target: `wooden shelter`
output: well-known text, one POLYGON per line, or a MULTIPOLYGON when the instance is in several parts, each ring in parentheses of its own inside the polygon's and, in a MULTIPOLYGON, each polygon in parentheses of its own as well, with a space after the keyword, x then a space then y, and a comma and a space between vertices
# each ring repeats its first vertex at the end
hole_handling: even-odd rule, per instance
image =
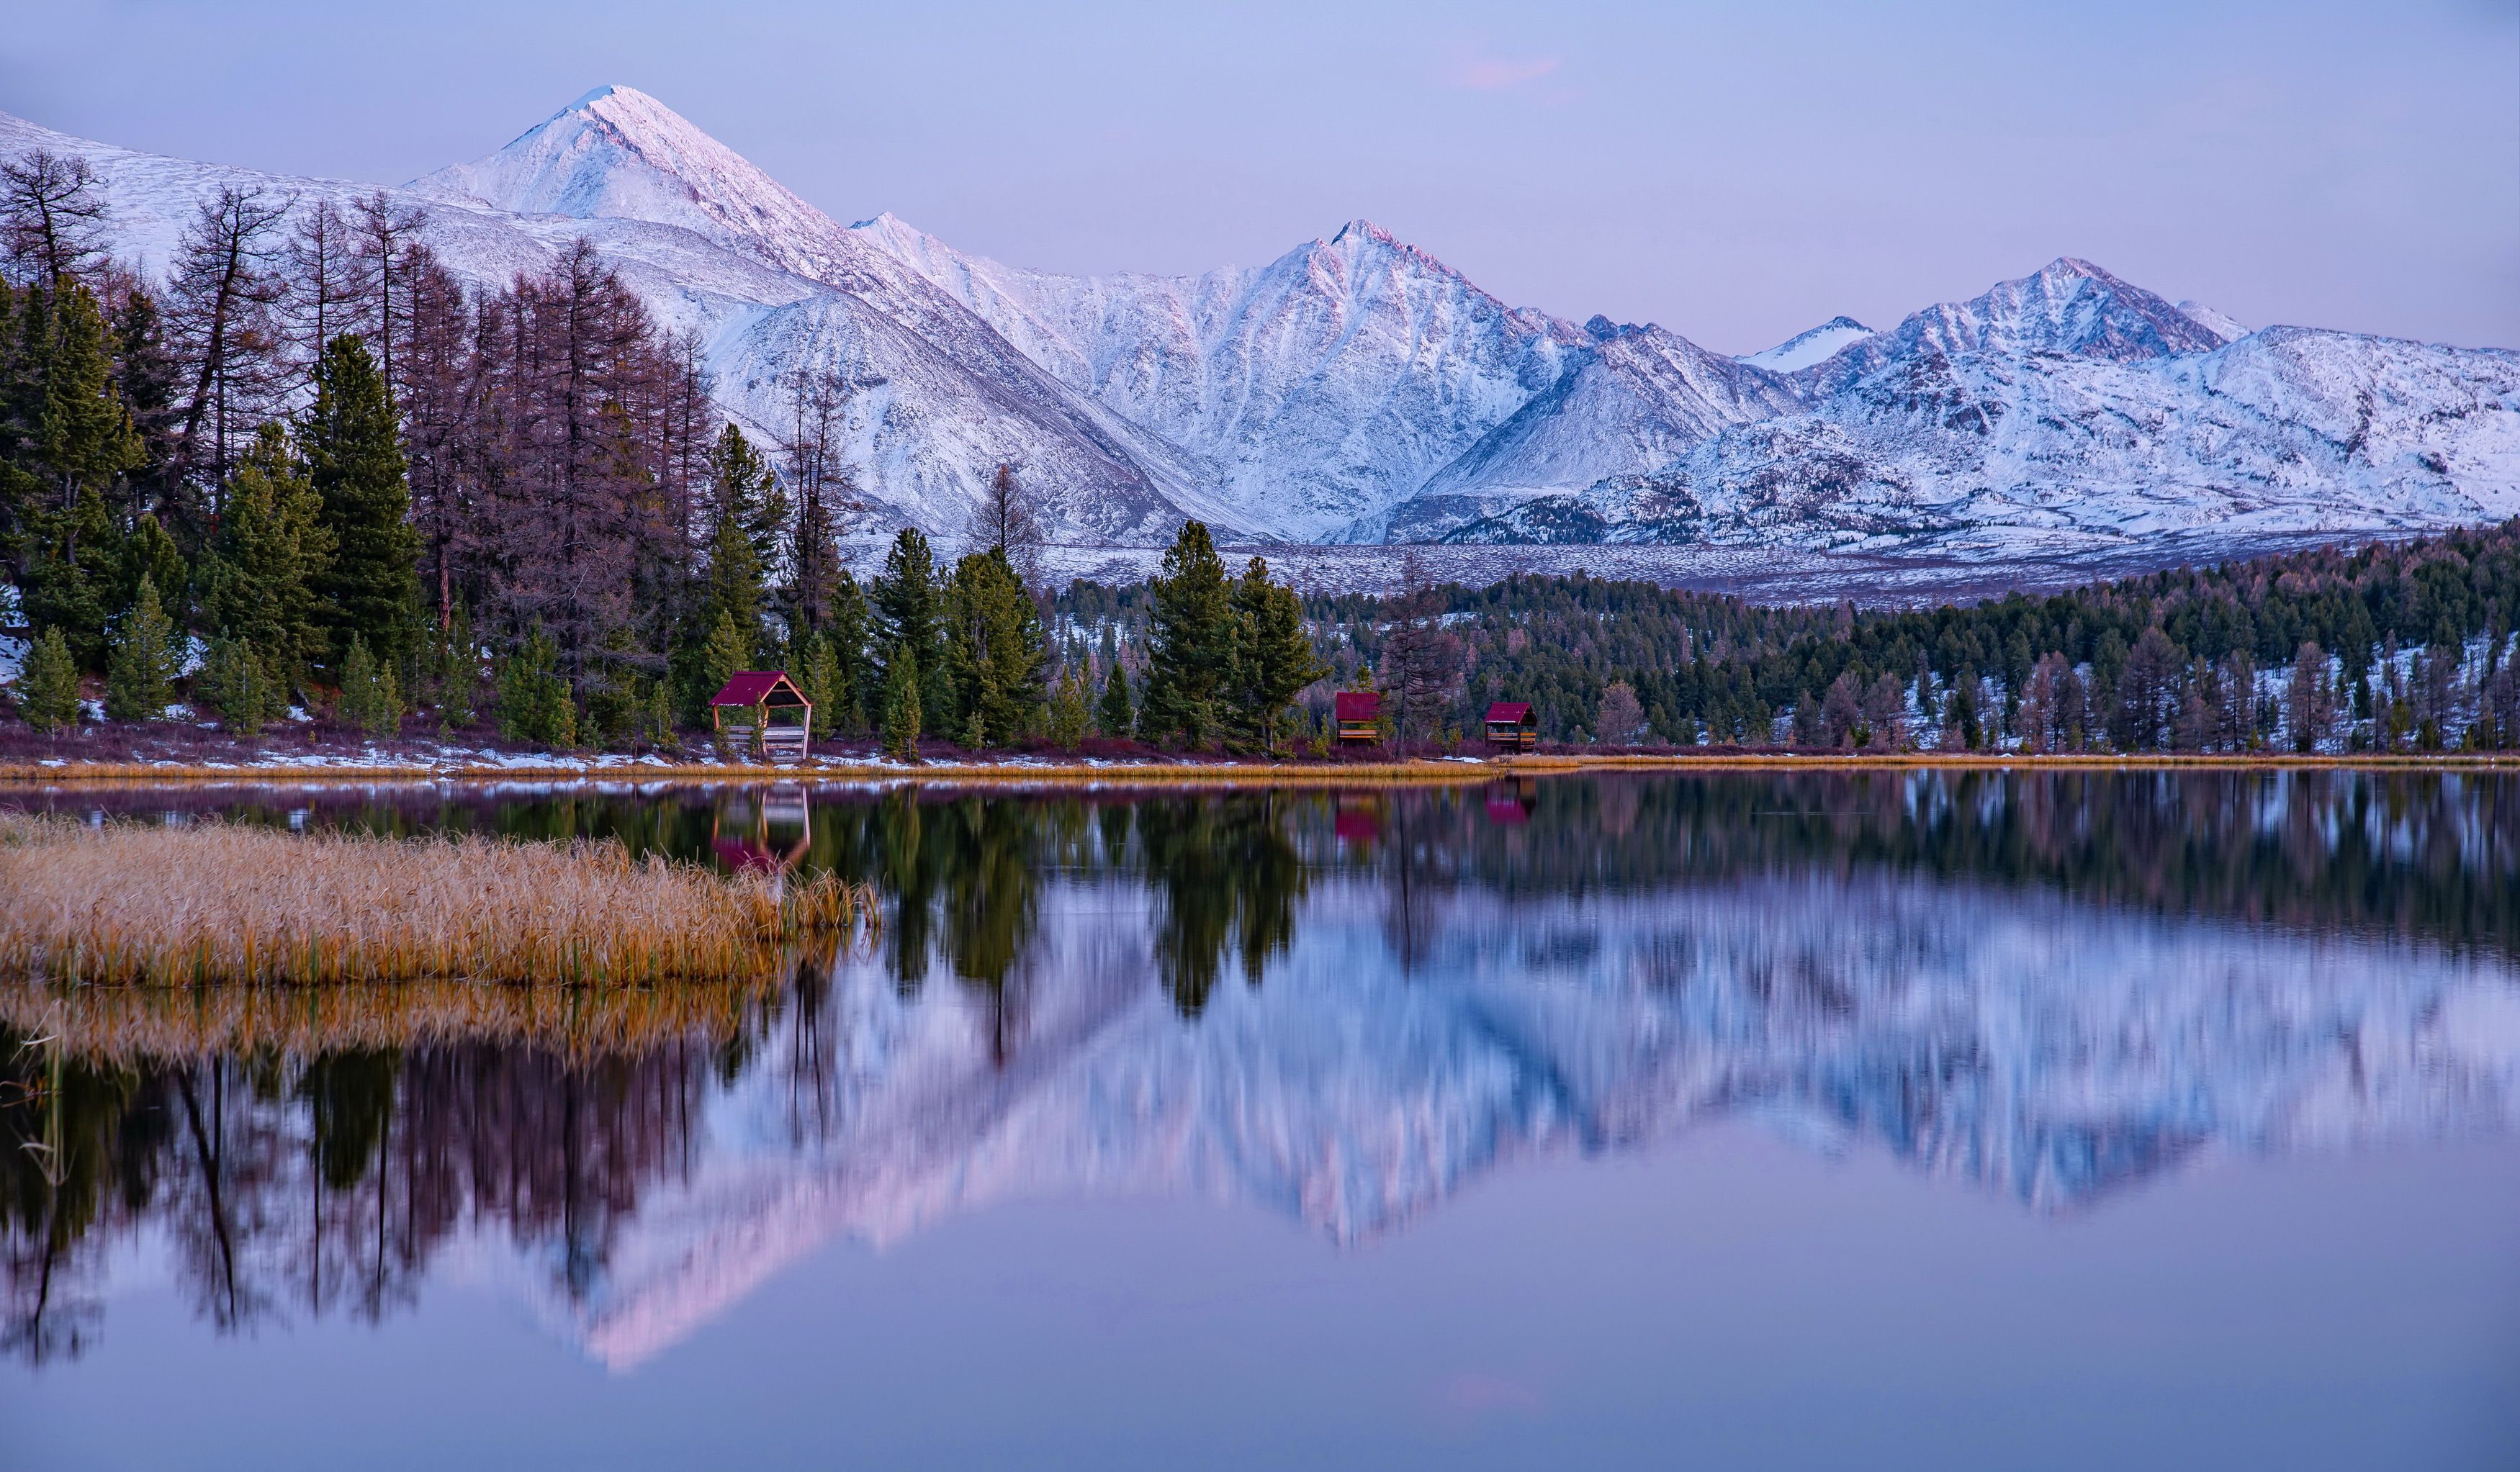
POLYGON ((1341 742, 1374 743, 1381 740, 1380 718, 1381 694, 1372 691, 1343 691, 1335 694, 1333 713, 1337 739, 1341 742))
POLYGON ((1535 750, 1539 739, 1538 721, 1534 706, 1528 702, 1497 701, 1488 707, 1485 717, 1486 738, 1492 747, 1505 750, 1535 750))
POLYGON ((743 750, 776 761, 803 761, 809 753, 812 705, 784 670, 739 672, 711 698, 712 724, 722 747, 733 739, 743 750))

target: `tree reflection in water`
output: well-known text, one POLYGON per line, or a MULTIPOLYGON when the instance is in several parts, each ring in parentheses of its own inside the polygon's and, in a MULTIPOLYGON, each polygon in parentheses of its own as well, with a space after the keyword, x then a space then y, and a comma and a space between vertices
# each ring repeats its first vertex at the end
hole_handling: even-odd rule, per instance
MULTIPOLYGON (((778 859, 876 884, 889 906, 876 959, 895 996, 915 1001, 938 972, 972 1005, 987 1069, 1017 1068, 1058 998, 1084 985, 1158 988, 1180 1037, 1211 1026, 1229 967, 1255 993, 1306 931, 1380 951, 1360 960, 1413 985, 1455 984, 1474 965, 1545 978, 1606 967, 1603 914, 1705 914, 1704 896, 1764 885, 1907 886, 1908 907, 2069 902, 2082 911, 2397 946, 2506 967, 2520 951, 2520 783, 2505 776, 2335 773, 1923 773, 1597 779, 1484 789, 984 796, 917 786, 814 793, 803 837, 779 839, 778 859), (1059 952, 1058 929, 1089 912, 1139 938, 1118 950, 1059 952)), ((106 1257, 147 1231, 163 1239, 180 1290, 220 1333, 338 1315, 378 1321, 415 1302, 435 1257, 468 1234, 505 1237, 567 1303, 601 1295, 619 1236, 647 1194, 691 1180, 710 1149, 709 1101, 741 1087, 776 1103, 763 1128, 799 1153, 848 1135, 865 1022, 835 988, 834 957, 803 955, 783 987, 705 1024, 685 1019, 584 1046, 528 1028, 471 1036, 311 1022, 283 1045, 183 1028, 178 1007, 138 1029, 81 1022, 136 1003, 20 984, 0 1013, 0 1223, 7 1353, 29 1361, 75 1356, 100 1333, 106 1257)), ((1628 971, 1646 992, 1687 1000, 1711 985, 1762 1026, 1673 1005, 1710 1058, 1756 1053, 1757 1086, 1839 1099, 1842 1122, 1922 1155, 1991 1061, 1964 1048, 1886 1057, 1878 1090, 1830 1072, 1870 1056, 1866 1045, 1799 1070, 1791 1050, 1868 1027, 1866 914, 1854 905, 1744 961, 1740 935, 1673 922, 1629 944, 1628 971)), ((613 835, 634 847, 706 860, 729 831, 725 805, 761 796, 676 789, 473 800, 429 789, 406 795, 126 793, 113 801, 138 812, 224 812, 246 822, 314 821, 391 833, 462 828, 541 837, 613 835)), ((2204 1142, 2206 1124, 2168 1118, 2144 1130, 2097 1129, 2082 1145, 2093 1181, 2138 1178, 2204 1142)))

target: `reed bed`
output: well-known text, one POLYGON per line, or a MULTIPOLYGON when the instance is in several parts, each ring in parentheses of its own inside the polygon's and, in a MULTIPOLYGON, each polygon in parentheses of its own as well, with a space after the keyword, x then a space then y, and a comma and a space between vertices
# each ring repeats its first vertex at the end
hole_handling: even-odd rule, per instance
POLYGON ((782 943, 879 919, 872 891, 827 875, 788 883, 759 872, 728 875, 655 856, 637 862, 615 841, 538 843, 476 837, 391 839, 337 833, 300 834, 220 824, 178 826, 0 815, 0 970, 55 980, 169 986, 305 985, 447 979, 578 987, 685 981, 739 982, 776 970, 782 943))
POLYGON ((627 1055, 684 1039, 737 1037, 783 984, 776 971, 743 981, 599 987, 486 985, 476 981, 416 980, 384 986, 324 987, 247 985, 213 987, 72 986, 34 981, 0 982, 0 1025, 58 1046, 72 1055, 125 1064, 151 1058, 182 1059, 240 1054, 306 1057, 342 1048, 407 1048, 479 1042, 533 1045, 575 1057, 627 1055))

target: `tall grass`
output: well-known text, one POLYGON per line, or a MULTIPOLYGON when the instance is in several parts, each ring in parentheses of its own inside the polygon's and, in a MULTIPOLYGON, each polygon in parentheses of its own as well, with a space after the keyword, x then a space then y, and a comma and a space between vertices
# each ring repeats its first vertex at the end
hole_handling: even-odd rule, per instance
POLYGON ((736 982, 776 970, 783 941, 878 920, 872 890, 826 876, 786 883, 763 873, 726 874, 654 856, 639 863, 616 841, 535 843, 476 837, 390 839, 336 833, 300 834, 216 824, 179 827, 0 815, 0 968, 57 980, 171 985, 398 982, 431 978, 587 986, 688 980, 736 982))
MULTIPOLYGON (((0 1026, 54 1043, 73 1055, 127 1063, 146 1058, 194 1058, 216 1054, 303 1057, 345 1048, 403 1048, 470 1043, 531 1044, 573 1056, 617 1056, 687 1038, 729 1039, 742 1035, 786 984, 773 970, 744 981, 581 987, 488 984, 466 980, 421 979, 379 986, 235 985, 204 988, 66 985, 35 979, 0 979, 0 1026)), ((804 946, 806 956, 832 942, 804 946)))

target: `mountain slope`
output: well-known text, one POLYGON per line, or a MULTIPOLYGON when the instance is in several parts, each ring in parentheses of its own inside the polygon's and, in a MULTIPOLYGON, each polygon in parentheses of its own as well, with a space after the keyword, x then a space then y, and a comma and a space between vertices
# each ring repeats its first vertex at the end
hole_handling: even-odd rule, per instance
MULTIPOLYGON (((1360 219, 1260 266, 1185 277, 1056 275, 965 254, 886 214, 844 227, 652 98, 614 86, 593 92, 484 158, 440 170, 390 196, 430 209, 426 237, 462 280, 496 289, 586 237, 667 327, 694 335, 730 414, 773 441, 788 424, 800 382, 835 383, 846 393, 843 457, 878 522, 955 533, 997 463, 1013 462, 1047 502, 1054 535, 1078 544, 1152 545, 1192 514, 1233 540, 1653 543, 1977 558, 1993 565, 2104 550, 2122 564, 2166 531, 2198 537, 2418 530, 2510 513, 2520 478, 2520 406, 2512 355, 2282 327, 2255 333, 2207 306, 2167 300, 2072 256, 1969 300, 1929 306, 1877 335, 1841 317, 1747 359, 1722 358, 1661 329, 1573 323, 1503 302, 1427 253, 1360 219)), ((107 184, 121 248, 148 272, 161 271, 198 198, 224 183, 343 204, 369 188, 158 157, 69 138, 0 113, 0 155, 44 148, 88 157, 107 184)))

